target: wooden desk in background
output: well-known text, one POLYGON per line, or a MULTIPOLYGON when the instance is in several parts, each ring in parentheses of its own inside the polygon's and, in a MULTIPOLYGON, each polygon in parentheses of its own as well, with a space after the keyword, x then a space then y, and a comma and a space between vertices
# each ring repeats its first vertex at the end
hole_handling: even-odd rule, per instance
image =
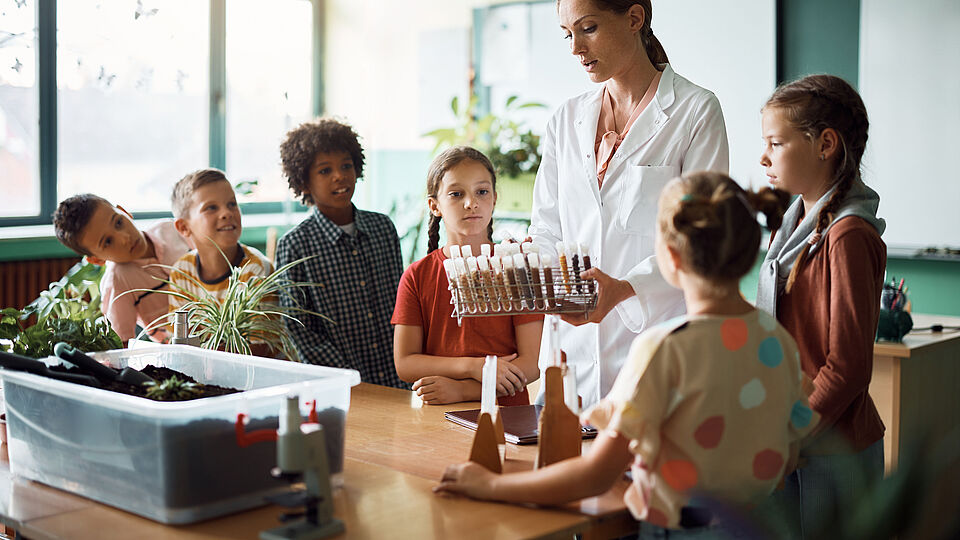
MULTIPOLYGON (((362 384, 353 389, 346 431, 344 486, 334 491, 335 515, 346 523, 346 538, 570 538, 578 532, 586 538, 603 538, 635 531, 637 526, 621 502, 626 480, 605 495, 561 508, 536 508, 435 496, 431 490, 448 464, 467 460, 473 432, 442 419, 444 411, 474 408, 478 404, 468 403, 442 407, 423 406, 412 392, 362 384)), ((268 506, 187 526, 167 526, 81 497, 10 475, 5 446, 0 449, 0 521, 32 539, 178 539, 257 538, 260 530, 277 526, 281 507, 268 506)), ((530 468, 537 448, 507 445, 508 470, 530 468)))
MULTIPOLYGON (((886 468, 888 472, 895 469, 902 453, 910 450, 910 445, 920 443, 923 436, 930 436, 926 443, 938 443, 949 430, 960 427, 960 331, 933 333, 928 331, 908 334, 903 343, 879 342, 875 344, 873 375, 869 390, 886 428, 884 443, 886 468)), ((960 326, 960 318, 944 316, 913 314, 914 327, 921 328, 937 324, 948 326, 960 326)))

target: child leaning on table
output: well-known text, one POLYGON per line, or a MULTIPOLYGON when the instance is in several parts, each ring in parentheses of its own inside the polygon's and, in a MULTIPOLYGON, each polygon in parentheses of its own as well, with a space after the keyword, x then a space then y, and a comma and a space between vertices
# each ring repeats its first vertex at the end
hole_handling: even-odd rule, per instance
MULTIPOLYGON (((397 287, 403 267, 398 235, 390 218, 384 214, 358 209, 352 202, 357 180, 363 176, 364 154, 358 136, 350 126, 333 119, 323 118, 302 124, 288 133, 280 148, 283 171, 294 194, 313 209, 307 218, 284 235, 277 245, 277 263, 281 266, 304 257, 313 257, 289 269, 286 276, 293 281, 317 284, 302 290, 301 307, 328 317, 328 319, 305 313, 299 317, 301 323, 286 321, 302 362, 358 370, 363 382, 401 388, 406 386, 397 376, 392 364, 392 330, 390 322, 397 287)), ((294 300, 285 294, 280 301, 292 304, 294 300)))
MULTIPOLYGON (((171 201, 177 232, 197 247, 176 261, 170 277, 171 282, 197 296, 203 296, 208 293, 222 302, 227 292, 228 280, 234 267, 242 268, 241 279, 245 281, 254 276, 268 276, 273 270, 271 262, 257 249, 241 244, 239 240, 242 230, 241 215, 233 188, 222 171, 213 168, 194 171, 183 177, 174 187, 171 201)), ((172 294, 169 298, 169 311, 175 311, 185 305, 188 301, 172 294)))
POLYGON ((492 164, 484 154, 470 147, 458 146, 444 151, 430 165, 427 182, 428 204, 431 213, 427 256, 411 265, 403 274, 397 294, 396 307, 391 321, 394 325, 394 358, 397 371, 402 379, 413 384, 413 388, 428 404, 441 404, 480 399, 482 367, 486 355, 498 355, 498 401, 500 405, 524 405, 529 403, 526 384, 539 378, 538 361, 543 315, 509 315, 479 318, 464 318, 460 327, 452 314, 451 294, 443 264, 448 257, 450 245, 470 245, 474 254, 480 254, 480 246, 491 242, 493 210, 496 202, 496 178, 492 164), (440 220, 445 224, 447 245, 438 250, 440 220))
POLYGON ((762 211, 771 227, 778 226, 786 203, 784 195, 765 188, 758 193, 746 192, 725 175, 699 171, 673 180, 664 188, 659 201, 656 259, 661 272, 670 284, 683 290, 689 314, 650 328, 634 340, 629 357, 608 395, 580 418, 603 431, 587 454, 534 471, 497 475, 472 462, 449 466, 436 490, 501 501, 555 504, 605 493, 632 463, 633 482, 623 497, 634 518, 642 521, 640 535, 663 535, 663 529, 695 529, 705 536, 722 535, 722 527, 710 510, 692 503, 693 496, 722 501, 725 505, 750 505, 763 499, 793 467, 799 439, 816 424, 815 415, 808 406, 795 342, 774 318, 748 304, 740 295, 739 280, 754 265, 761 237, 755 209, 762 211))
MULTIPOLYGON (((94 194, 80 194, 62 200, 54 214, 53 222, 57 237, 61 243, 87 258, 89 262, 106 267, 100 283, 101 308, 113 328, 124 343, 135 337, 137 324, 146 329, 153 321, 169 313, 167 295, 153 291, 167 288, 164 282, 170 276, 165 266, 170 266, 189 250, 189 246, 177 232, 172 220, 163 220, 143 231, 137 228, 131 215, 122 207, 94 194), (138 289, 151 292, 123 293, 138 289)), ((160 326, 147 333, 152 341, 165 342, 171 337, 167 327, 160 326)))

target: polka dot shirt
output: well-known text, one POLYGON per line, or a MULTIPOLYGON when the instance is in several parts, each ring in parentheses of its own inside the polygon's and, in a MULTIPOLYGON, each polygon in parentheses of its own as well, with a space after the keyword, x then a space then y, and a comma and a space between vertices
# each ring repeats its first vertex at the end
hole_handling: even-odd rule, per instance
POLYGON ((799 440, 816 425, 816 414, 809 408, 797 348, 787 331, 765 312, 756 310, 741 316, 686 316, 653 327, 635 339, 628 359, 608 395, 583 415, 587 421, 602 430, 618 432, 631 440, 630 447, 636 458, 632 467, 633 484, 623 498, 634 517, 664 527, 679 527, 680 511, 695 495, 717 498, 733 504, 752 504, 772 492, 784 473, 799 440))

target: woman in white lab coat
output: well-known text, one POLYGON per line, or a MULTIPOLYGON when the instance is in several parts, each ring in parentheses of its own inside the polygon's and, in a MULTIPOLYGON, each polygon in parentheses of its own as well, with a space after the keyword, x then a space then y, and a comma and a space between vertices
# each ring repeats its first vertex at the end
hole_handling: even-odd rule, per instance
MULTIPOLYGON (((560 343, 577 375, 578 392, 586 408, 607 393, 626 358, 634 337, 646 328, 685 312, 681 292, 667 284, 659 274, 654 256, 655 218, 660 190, 670 179, 693 170, 727 171, 729 162, 727 137, 720 105, 714 94, 673 73, 663 49, 651 30, 651 0, 558 0, 559 20, 573 55, 577 57, 593 82, 603 83, 602 88, 575 97, 564 103, 549 121, 543 141, 543 159, 536 178, 530 235, 543 252, 554 253, 556 241, 587 246, 594 268, 589 275, 601 284, 598 305, 590 319, 566 315, 560 329, 560 343)), ((549 349, 545 344, 541 347, 540 370, 548 366, 549 349)))

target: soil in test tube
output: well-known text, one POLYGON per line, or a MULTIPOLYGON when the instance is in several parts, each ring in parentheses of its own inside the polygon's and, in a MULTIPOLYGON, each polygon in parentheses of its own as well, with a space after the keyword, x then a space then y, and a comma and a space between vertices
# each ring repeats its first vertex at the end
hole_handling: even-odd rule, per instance
POLYGON ((570 278, 568 262, 565 251, 565 247, 562 241, 558 241, 556 245, 558 255, 560 270, 564 288, 568 295, 572 293, 570 282, 570 278))
POLYGON ((530 271, 530 279, 533 289, 535 300, 535 307, 539 310, 543 310, 546 308, 544 291, 541 284, 540 265, 539 257, 537 253, 531 253, 527 255, 530 271))
POLYGON ((577 252, 574 248, 572 251, 572 277, 574 281, 575 285, 574 286, 577 293, 582 293, 583 291, 581 286, 580 271, 581 273, 580 260, 577 252))
POLYGON ((533 291, 530 285, 529 275, 527 270, 525 258, 522 253, 516 253, 514 257, 515 274, 522 303, 522 305, 528 308, 533 308, 535 303, 533 291))
POLYGON ((476 258, 472 256, 466 259, 466 265, 470 278, 470 283, 476 297, 479 311, 485 313, 490 312, 490 302, 485 289, 482 285, 482 282, 476 258))
POLYGON ((455 260, 458 274, 458 284, 465 298, 466 310, 471 313, 477 313, 477 300, 474 289, 470 281, 470 277, 467 271, 465 262, 463 258, 455 260))
POLYGON ((542 258, 543 270, 543 282, 546 293, 544 303, 546 308, 559 307, 558 296, 553 272, 552 259, 549 254, 544 254, 542 258))
MULTIPOLYGON (((498 292, 494 281, 495 277, 491 269, 488 255, 482 255, 477 258, 477 262, 481 277, 482 287, 493 311, 498 313, 501 309, 498 292)), ((486 244, 481 247, 490 247, 486 244)))
MULTIPOLYGON (((590 270, 592 267, 591 259, 588 251, 584 245, 580 245, 579 250, 582 255, 582 260, 584 268, 584 272, 590 270)), ((593 280, 587 280, 585 283, 585 290, 587 294, 592 296, 593 292, 593 280)))
POLYGON ((505 255, 502 260, 504 271, 504 280, 507 293, 514 310, 518 311, 522 310, 522 301, 519 286, 517 280, 512 258, 511 256, 505 255))
POLYGON ((491 265, 493 272, 494 283, 503 311, 512 311, 512 303, 505 280, 505 275, 502 264, 500 255, 495 255, 490 258, 491 265))

